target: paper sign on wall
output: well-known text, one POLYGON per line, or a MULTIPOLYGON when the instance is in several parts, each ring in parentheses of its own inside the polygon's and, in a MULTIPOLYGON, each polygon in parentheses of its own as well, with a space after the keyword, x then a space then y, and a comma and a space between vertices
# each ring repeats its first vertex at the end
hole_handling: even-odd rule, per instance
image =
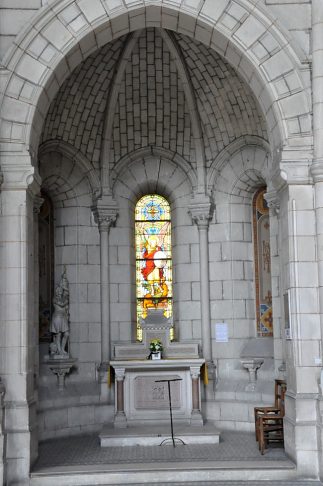
POLYGON ((228 342, 228 324, 226 323, 220 322, 222 323, 216 323, 215 326, 215 334, 216 342, 228 342))

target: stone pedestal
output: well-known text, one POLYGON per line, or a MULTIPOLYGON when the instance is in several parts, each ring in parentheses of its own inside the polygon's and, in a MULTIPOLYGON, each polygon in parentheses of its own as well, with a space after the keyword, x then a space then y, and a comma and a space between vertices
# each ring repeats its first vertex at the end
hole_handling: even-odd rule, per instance
POLYGON ((244 368, 248 370, 249 374, 249 382, 245 389, 245 391, 255 391, 256 387, 257 373, 257 371, 260 367, 263 364, 264 360, 263 358, 244 358, 246 359, 241 359, 241 362, 244 368))
POLYGON ((65 386, 65 379, 66 375, 70 373, 71 369, 76 366, 77 359, 69 358, 63 359, 65 358, 58 358, 54 359, 49 359, 45 361, 51 371, 56 375, 58 379, 57 384, 59 391, 64 390, 65 386))
POLYGON ((4 448, 5 444, 4 425, 4 405, 5 387, 0 377, 0 484, 3 484, 4 478, 4 471, 5 467, 4 460, 4 448))

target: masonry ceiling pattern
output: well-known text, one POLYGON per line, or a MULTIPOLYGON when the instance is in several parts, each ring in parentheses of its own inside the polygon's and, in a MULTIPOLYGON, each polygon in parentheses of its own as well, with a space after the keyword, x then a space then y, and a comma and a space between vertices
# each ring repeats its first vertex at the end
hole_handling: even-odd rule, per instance
POLYGON ((105 111, 109 89, 115 66, 119 58, 125 37, 122 37, 112 43, 106 45, 91 55, 73 71, 72 75, 65 81, 51 105, 47 115, 42 136, 42 142, 50 140, 63 140, 82 152, 93 164, 95 168, 99 168, 99 162, 105 111))
POLYGON ((162 147, 178 153, 194 165, 196 160, 192 133, 190 116, 185 98, 184 92, 176 64, 158 30, 154 29, 143 30, 133 50, 131 58, 127 65, 119 90, 119 95, 114 118, 112 147, 110 153, 110 160, 112 165, 122 157, 135 150, 149 146, 162 147))
POLYGON ((98 170, 104 127, 106 123, 105 117, 112 117, 111 131, 105 135, 109 140, 108 156, 111 169, 122 157, 138 149, 150 146, 164 148, 178 153, 190 163, 194 170, 196 166, 196 142, 192 127, 192 107, 185 95, 183 85, 190 84, 193 88, 196 111, 195 116, 199 119, 207 166, 227 146, 234 140, 244 135, 256 135, 266 139, 267 135, 265 122, 251 90, 235 71, 219 54, 200 43, 180 34, 170 34, 174 47, 173 52, 159 29, 149 28, 139 34, 127 59, 118 86, 114 85, 114 77, 120 68, 126 42, 129 37, 124 36, 98 50, 77 67, 61 87, 48 112, 42 136, 42 142, 50 140, 63 140, 82 152, 98 170), (106 114, 107 102, 114 86, 116 97, 106 114), (185 74, 178 62, 178 53, 185 67, 185 74))
POLYGON ((197 99, 197 104, 202 123, 203 135, 205 147, 206 160, 210 161, 223 149, 236 138, 245 135, 257 135, 267 140, 266 124, 253 94, 250 89, 229 64, 219 54, 203 45, 183 35, 174 34, 182 50, 190 75, 197 99))

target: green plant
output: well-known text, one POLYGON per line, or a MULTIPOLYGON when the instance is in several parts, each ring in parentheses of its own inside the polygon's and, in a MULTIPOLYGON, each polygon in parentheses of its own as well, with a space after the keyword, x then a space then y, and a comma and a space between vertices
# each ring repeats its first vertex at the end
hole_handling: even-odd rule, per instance
POLYGON ((149 346, 150 351, 154 353, 157 352, 162 352, 163 348, 162 342, 158 339, 152 339, 149 346))

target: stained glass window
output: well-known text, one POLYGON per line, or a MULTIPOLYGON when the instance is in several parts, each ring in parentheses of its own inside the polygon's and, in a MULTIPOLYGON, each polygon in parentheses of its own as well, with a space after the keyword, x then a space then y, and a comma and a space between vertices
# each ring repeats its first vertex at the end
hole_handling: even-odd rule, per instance
POLYGON ((135 210, 135 234, 136 256, 136 294, 137 316, 137 339, 141 341, 142 337, 140 322, 147 317, 150 309, 162 309, 165 317, 172 317, 172 267, 170 206, 166 199, 159 195, 154 194, 144 196, 137 202, 135 210))
POLYGON ((255 266, 256 311, 257 327, 257 334, 259 337, 268 336, 273 336, 272 301, 271 270, 270 237, 269 210, 264 195, 267 188, 261 188, 255 195, 253 201, 253 222, 254 244, 255 266))

